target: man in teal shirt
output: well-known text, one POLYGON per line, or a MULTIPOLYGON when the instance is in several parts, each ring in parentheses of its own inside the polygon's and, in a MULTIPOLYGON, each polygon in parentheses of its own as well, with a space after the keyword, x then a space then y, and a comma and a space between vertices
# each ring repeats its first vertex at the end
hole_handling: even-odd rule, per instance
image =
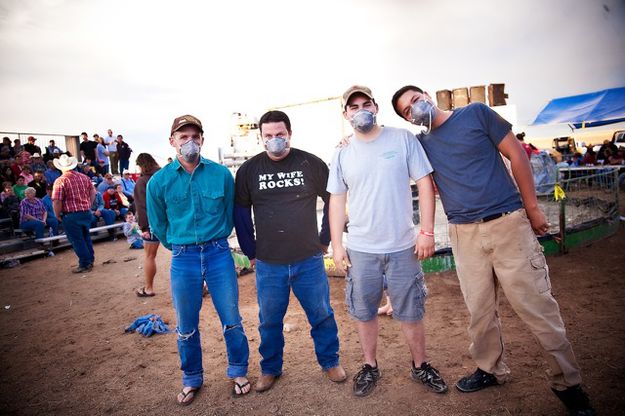
POLYGON ((202 303, 203 282, 206 282, 212 301, 221 321, 228 358, 227 376, 233 380, 233 395, 247 394, 251 387, 246 377, 248 365, 249 349, 238 308, 238 286, 236 272, 227 239, 233 227, 234 180, 227 168, 200 156, 200 150, 203 143, 203 129, 200 120, 189 114, 175 118, 171 130, 170 143, 176 150, 176 159, 153 175, 147 186, 147 208, 148 218, 153 233, 167 249, 172 250, 171 275, 171 288, 173 303, 177 316, 178 348, 181 362, 183 390, 177 396, 178 404, 189 405, 203 384, 202 356, 199 331, 199 314, 202 303))

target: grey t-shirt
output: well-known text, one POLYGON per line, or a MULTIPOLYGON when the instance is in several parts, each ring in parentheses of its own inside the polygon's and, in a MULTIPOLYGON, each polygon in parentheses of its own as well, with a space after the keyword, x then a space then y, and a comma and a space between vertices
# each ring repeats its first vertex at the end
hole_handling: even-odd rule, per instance
POLYGON ((348 146, 336 150, 331 163, 327 189, 332 194, 347 194, 348 202, 348 247, 353 250, 370 253, 388 253, 403 250, 415 244, 415 235, 410 184, 410 179, 418 180, 433 171, 420 144, 408 130, 384 126, 382 132, 374 141, 366 142, 353 138, 348 146))

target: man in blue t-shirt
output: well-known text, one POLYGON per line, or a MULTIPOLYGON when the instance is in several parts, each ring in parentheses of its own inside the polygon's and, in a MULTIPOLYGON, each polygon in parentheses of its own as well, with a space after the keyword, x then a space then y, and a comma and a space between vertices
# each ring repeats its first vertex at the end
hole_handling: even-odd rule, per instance
POLYGON ((405 86, 398 90, 391 100, 397 115, 414 124, 426 126, 426 131, 418 136, 434 170, 433 176, 449 221, 449 232, 459 281, 470 315, 469 335, 471 339, 470 351, 478 366, 474 373, 459 380, 455 386, 462 392, 473 392, 505 381, 509 371, 503 359, 504 350, 498 311, 497 284, 501 285, 505 295, 519 316, 529 327, 549 357, 552 390, 575 416, 595 414, 581 386, 580 370, 567 337, 556 300, 552 296, 548 270, 542 249, 534 234, 543 235, 550 229, 545 217, 538 205, 528 157, 511 130, 511 125, 485 104, 476 103, 449 112, 438 108, 427 93, 415 86, 405 86), (509 160, 516 185, 507 170, 501 155, 509 160))

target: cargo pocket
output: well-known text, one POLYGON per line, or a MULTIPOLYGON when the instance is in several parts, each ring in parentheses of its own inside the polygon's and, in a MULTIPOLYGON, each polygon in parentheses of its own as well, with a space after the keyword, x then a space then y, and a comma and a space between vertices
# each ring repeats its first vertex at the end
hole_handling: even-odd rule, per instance
POLYGON ((423 272, 419 272, 415 277, 415 281, 416 291, 415 290, 417 300, 423 300, 427 297, 428 293, 428 291, 423 272))
POLYGON ((530 258, 530 264, 533 272, 535 285, 539 293, 543 293, 547 292, 551 290, 551 285, 549 277, 548 268, 544 255, 541 253, 539 253, 530 258))

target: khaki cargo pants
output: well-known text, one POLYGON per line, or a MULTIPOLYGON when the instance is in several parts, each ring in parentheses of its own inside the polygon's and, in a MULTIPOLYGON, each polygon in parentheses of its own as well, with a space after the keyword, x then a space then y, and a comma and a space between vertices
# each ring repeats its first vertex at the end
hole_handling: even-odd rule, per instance
POLYGON ((504 361, 504 347, 498 310, 498 284, 519 317, 526 323, 544 350, 551 371, 552 387, 559 390, 581 383, 580 370, 567 337, 557 302, 552 295, 547 264, 540 245, 534 234, 524 208, 489 222, 467 224, 449 224, 449 233, 458 276, 464 298, 470 314, 469 334, 471 341, 469 350, 478 367, 487 372, 495 374, 499 381, 506 381, 509 370, 504 361))

